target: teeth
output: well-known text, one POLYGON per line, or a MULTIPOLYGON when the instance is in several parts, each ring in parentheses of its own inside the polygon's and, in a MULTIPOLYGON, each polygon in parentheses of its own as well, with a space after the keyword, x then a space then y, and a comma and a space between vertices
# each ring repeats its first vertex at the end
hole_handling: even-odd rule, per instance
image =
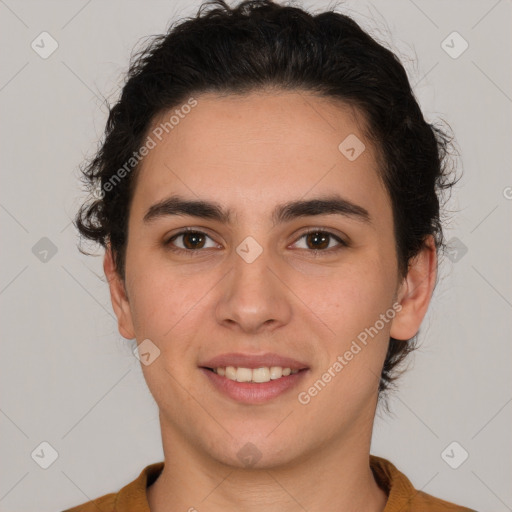
POLYGON ((252 381, 260 383, 267 382, 271 380, 269 368, 263 367, 264 368, 260 368, 252 370, 252 381))
POLYGON ((231 366, 225 368, 225 377, 231 380, 236 380, 237 371, 236 368, 235 368, 231 366))
POLYGON ((252 380, 253 372, 251 369, 238 367, 236 371, 236 380, 239 382, 249 382, 252 380))
MULTIPOLYGON (((277 379, 282 377, 283 373, 283 368, 274 366, 270 368, 270 379, 277 379)), ((287 370, 289 369, 284 369, 287 370)))
POLYGON ((272 367, 263 367, 255 369, 240 367, 227 366, 229 367, 222 367, 214 368, 213 371, 219 375, 238 382, 246 382, 263 383, 283 377, 298 373, 299 370, 274 366, 272 367))

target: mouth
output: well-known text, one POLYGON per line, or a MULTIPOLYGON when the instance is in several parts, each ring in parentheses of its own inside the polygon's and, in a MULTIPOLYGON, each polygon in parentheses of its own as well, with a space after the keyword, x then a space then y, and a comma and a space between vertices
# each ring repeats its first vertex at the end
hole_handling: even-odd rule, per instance
POLYGON ((290 391, 302 381, 309 368, 306 364, 294 359, 279 356, 275 354, 253 355, 231 353, 218 356, 200 365, 199 368, 206 377, 215 390, 235 401, 247 404, 260 404, 273 399, 290 391))
POLYGON ((307 368, 297 369, 292 369, 289 367, 283 367, 277 366, 254 368, 228 366, 226 367, 219 367, 213 368, 205 367, 204 369, 208 370, 220 376, 233 381, 240 382, 265 383, 299 373, 301 371, 307 370, 307 368))

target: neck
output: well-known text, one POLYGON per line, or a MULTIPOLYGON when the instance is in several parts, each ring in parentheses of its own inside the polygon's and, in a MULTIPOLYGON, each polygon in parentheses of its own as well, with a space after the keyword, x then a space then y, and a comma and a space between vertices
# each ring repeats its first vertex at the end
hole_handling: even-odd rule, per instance
POLYGON ((371 432, 359 432, 353 436, 331 441, 300 460, 262 469, 239 468, 226 465, 202 453, 166 425, 162 424, 165 465, 161 475, 147 490, 151 512, 195 511, 207 508, 209 512, 228 512, 242 509, 248 512, 256 512, 264 509, 269 512, 295 512, 302 509, 310 511, 331 510, 383 512, 388 496, 378 485, 369 466, 369 455, 371 432))

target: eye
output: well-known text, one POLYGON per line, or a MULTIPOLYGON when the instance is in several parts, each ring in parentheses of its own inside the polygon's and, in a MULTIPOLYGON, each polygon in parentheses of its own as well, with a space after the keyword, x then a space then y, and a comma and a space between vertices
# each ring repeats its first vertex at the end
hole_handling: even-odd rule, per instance
POLYGON ((198 249, 211 248, 218 247, 215 243, 206 233, 189 228, 174 235, 163 244, 169 248, 169 249, 178 252, 197 252, 198 249), (209 246, 205 245, 208 238, 213 243, 209 246), (174 242, 181 239, 181 245, 174 242))
MULTIPOLYGON (((309 230, 300 237, 299 240, 305 239, 305 247, 300 247, 298 248, 314 251, 326 251, 333 248, 332 242, 336 242, 338 245, 338 249, 344 247, 348 247, 348 243, 333 233, 316 228, 309 230)), ((333 247, 337 247, 335 243, 333 247)))

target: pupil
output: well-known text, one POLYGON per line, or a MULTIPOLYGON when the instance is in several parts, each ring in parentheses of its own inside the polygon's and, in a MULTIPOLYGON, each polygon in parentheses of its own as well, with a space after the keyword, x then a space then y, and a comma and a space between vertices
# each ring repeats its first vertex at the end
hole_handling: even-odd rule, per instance
POLYGON ((321 247, 317 246, 312 248, 317 249, 321 248, 322 249, 328 246, 328 239, 329 237, 319 232, 314 232, 316 233, 310 233, 308 236, 308 240, 314 240, 314 244, 318 243, 319 239, 321 243, 321 247))
POLYGON ((198 242, 203 238, 199 233, 193 232, 192 233, 188 233, 184 235, 184 244, 187 248, 192 249, 193 249, 197 248, 197 244, 201 242, 198 242), (187 243, 187 240, 191 240, 192 238, 192 244, 187 243), (188 246, 192 245, 192 247, 188 246))

